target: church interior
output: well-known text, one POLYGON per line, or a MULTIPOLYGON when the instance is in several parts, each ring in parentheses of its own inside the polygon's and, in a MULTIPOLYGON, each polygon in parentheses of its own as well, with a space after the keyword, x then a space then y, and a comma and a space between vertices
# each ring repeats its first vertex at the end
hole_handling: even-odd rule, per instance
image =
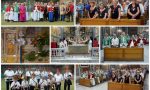
POLYGON ((121 65, 123 64, 117 65, 113 65, 113 64, 111 65, 76 65, 76 82, 77 82, 76 86, 76 90, 85 90, 83 89, 90 90, 99 90, 97 89, 106 90, 149 90, 149 66, 147 65, 121 65), (135 81, 140 79, 137 79, 137 76, 139 76, 141 77, 139 82, 141 83, 138 83, 135 81))
POLYGON ((129 63, 127 62, 134 63, 148 63, 149 61, 149 31, 148 27, 102 27, 100 28, 101 32, 101 51, 101 60, 102 64, 104 62, 114 63, 112 62, 121 63, 129 63), (113 51, 115 50, 116 52, 113 51))
POLYGON ((2 31, 1 38, 2 36, 2 48, 1 46, 2 54, 2 63, 36 63, 48 63, 49 61, 49 28, 47 27, 3 27, 1 31, 2 31))
POLYGON ((93 27, 52 27, 51 30, 51 52, 52 62, 66 62, 66 61, 71 63, 80 62, 78 63, 82 62, 86 63, 87 62, 99 62, 99 32, 99 28, 93 27))

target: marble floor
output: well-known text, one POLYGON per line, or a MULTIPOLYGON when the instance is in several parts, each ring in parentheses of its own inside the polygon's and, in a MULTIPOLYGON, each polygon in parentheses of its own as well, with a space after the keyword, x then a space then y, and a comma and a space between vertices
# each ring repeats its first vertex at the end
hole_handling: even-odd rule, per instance
MULTIPOLYGON (((141 63, 139 64, 144 63, 149 63, 149 46, 144 46, 144 61, 130 61, 131 64, 136 63, 141 63)), ((100 62, 103 63, 130 63, 127 61, 116 61, 118 62, 112 61, 105 61, 103 60, 104 56, 103 51, 102 49, 100 53, 102 54, 100 55, 101 59, 100 62)))
POLYGON ((67 55, 64 57, 53 57, 51 58, 51 62, 56 63, 54 62, 63 63, 67 63, 65 62, 70 63, 99 63, 99 57, 92 57, 88 54, 77 54, 79 55, 75 54, 77 55, 67 55))
MULTIPOLYGON (((103 82, 105 83, 102 83, 93 87, 87 87, 79 85, 79 83, 76 84, 76 90, 108 90, 108 82, 103 82)), ((145 79, 144 84, 143 90, 149 90, 149 75, 147 75, 145 79)))

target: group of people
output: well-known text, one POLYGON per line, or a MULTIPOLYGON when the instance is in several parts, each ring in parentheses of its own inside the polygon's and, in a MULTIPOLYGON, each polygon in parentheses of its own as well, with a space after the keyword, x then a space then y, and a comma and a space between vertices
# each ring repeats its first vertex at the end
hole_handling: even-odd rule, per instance
POLYGON ((104 48, 109 47, 107 48, 114 47, 112 48, 125 47, 130 47, 128 48, 137 47, 142 47, 147 44, 149 44, 149 42, 148 38, 145 38, 142 33, 138 34, 139 35, 134 35, 130 36, 124 32, 122 32, 121 35, 118 35, 114 34, 111 36, 108 35, 108 33, 105 33, 105 37, 104 35, 102 42, 102 47, 104 48))
POLYGON ((128 19, 140 19, 140 17, 144 15, 148 10, 149 0, 147 0, 144 2, 141 0, 122 0, 122 3, 121 1, 120 3, 121 0, 112 0, 112 2, 108 3, 107 4, 102 2, 98 3, 97 4, 95 0, 89 0, 89 2, 85 3, 79 2, 76 7, 77 17, 78 18, 88 18, 92 19, 96 18, 107 19, 116 19, 120 20, 121 18, 121 16, 127 16, 128 19))
POLYGON ((51 72, 49 68, 38 69, 32 68, 26 68, 24 71, 24 68, 22 68, 18 67, 18 68, 14 70, 14 69, 9 67, 7 70, 6 69, 4 73, 6 84, 6 90, 61 90, 62 81, 64 81, 64 90, 70 90, 70 86, 72 85, 72 78, 73 74, 70 71, 68 66, 66 66, 64 73, 64 74, 61 73, 60 68, 57 68, 56 70, 56 74, 53 74, 53 72, 51 72))
POLYGON ((121 68, 111 68, 107 70, 104 70, 100 68, 95 68, 95 70, 86 70, 82 69, 84 70, 80 75, 80 79, 88 79, 90 80, 90 84, 93 86, 97 85, 104 82, 105 81, 109 81, 119 83, 137 84, 139 84, 143 85, 144 81, 145 78, 147 73, 148 73, 148 69, 144 67, 125 67, 121 68))
POLYGON ((74 3, 70 1, 68 2, 50 2, 46 3, 42 2, 36 2, 32 3, 26 2, 15 2, 11 4, 11 3, 6 2, 3 7, 4 19, 6 21, 20 22, 35 21, 47 21, 51 22, 58 21, 62 21, 73 22, 74 10, 74 3))
POLYGON ((111 77, 111 75, 109 71, 107 70, 103 70, 99 68, 97 68, 97 69, 93 71, 94 70, 90 71, 92 70, 86 70, 82 72, 80 78, 83 79, 90 79, 90 82, 92 86, 98 85, 99 84, 110 79, 111 77))
POLYGON ((146 74, 147 73, 147 69, 145 68, 121 68, 123 69, 112 70, 112 74, 111 81, 113 82, 122 83, 135 84, 139 84, 143 85, 146 74))

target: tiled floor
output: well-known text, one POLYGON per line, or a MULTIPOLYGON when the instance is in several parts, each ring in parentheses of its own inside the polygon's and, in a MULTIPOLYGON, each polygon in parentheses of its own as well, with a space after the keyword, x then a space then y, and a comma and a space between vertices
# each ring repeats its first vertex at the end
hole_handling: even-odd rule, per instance
POLYGON ((101 55, 100 56, 101 60, 99 60, 103 63, 132 63, 130 64, 135 63, 137 64, 138 62, 139 64, 144 63, 149 63, 149 46, 144 46, 144 61, 137 61, 139 62, 135 61, 137 62, 133 61, 128 62, 126 61, 119 61, 121 62, 117 61, 118 62, 112 61, 104 61, 103 59, 104 57, 103 50, 101 50, 101 55))

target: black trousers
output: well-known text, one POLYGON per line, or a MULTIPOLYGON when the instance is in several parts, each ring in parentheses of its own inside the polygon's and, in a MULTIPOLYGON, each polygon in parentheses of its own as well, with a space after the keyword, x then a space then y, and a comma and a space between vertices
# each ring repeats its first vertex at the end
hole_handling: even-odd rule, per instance
POLYGON ((65 80, 64 85, 64 90, 71 90, 70 89, 70 83, 69 85, 67 80, 65 80), (67 88, 68 86, 68 89, 67 88))
POLYGON ((8 79, 6 82, 6 90, 9 90, 10 87, 9 86, 11 85, 12 81, 8 79))
POLYGON ((58 86, 56 82, 56 90, 61 90, 61 82, 58 86))
POLYGON ((34 90, 35 87, 34 86, 30 86, 30 90, 34 90))

